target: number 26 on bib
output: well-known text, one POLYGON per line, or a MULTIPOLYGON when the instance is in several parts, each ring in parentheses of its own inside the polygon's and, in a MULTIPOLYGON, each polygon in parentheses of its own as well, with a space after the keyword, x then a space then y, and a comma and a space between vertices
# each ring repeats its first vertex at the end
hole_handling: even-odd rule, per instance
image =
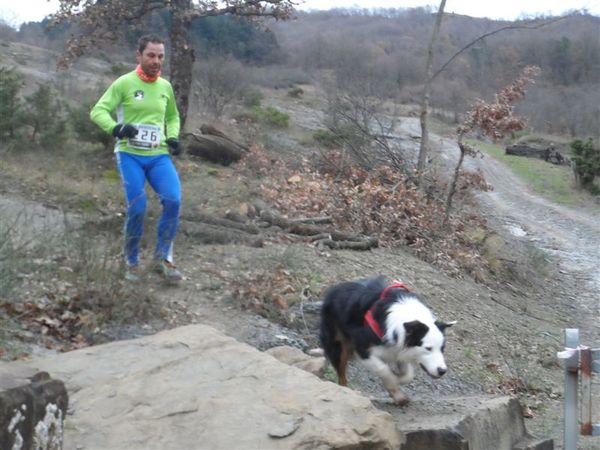
POLYGON ((161 133, 161 129, 159 126, 143 124, 135 124, 136 128, 138 129, 138 133, 135 138, 128 138, 128 146, 134 148, 142 150, 150 150, 158 148, 160 145, 161 133))

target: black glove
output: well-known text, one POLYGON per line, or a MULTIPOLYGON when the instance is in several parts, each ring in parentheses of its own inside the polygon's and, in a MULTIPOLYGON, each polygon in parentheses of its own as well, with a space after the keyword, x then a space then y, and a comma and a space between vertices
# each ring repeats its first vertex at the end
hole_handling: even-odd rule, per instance
POLYGON ((117 124, 112 131, 112 135, 118 139, 129 138, 134 138, 138 134, 138 130, 135 126, 128 124, 117 124))
POLYGON ((173 156, 177 156, 182 154, 183 152, 183 148, 182 146, 177 139, 173 138, 170 138, 166 141, 170 152, 173 156))

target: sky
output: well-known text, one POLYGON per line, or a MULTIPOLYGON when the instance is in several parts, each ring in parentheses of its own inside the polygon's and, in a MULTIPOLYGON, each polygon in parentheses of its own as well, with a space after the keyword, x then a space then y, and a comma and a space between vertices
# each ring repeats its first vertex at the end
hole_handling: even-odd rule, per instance
MULTIPOLYGON (((539 15, 559 15, 569 10, 586 8, 589 13, 600 16, 600 0, 506 0, 496 1, 474 0, 447 0, 445 11, 476 17, 485 17, 512 20, 525 16, 529 17, 539 15)), ((47 15, 58 10, 58 0, 0 0, 0 19, 12 26, 18 27, 21 23, 31 21, 40 21, 47 15)), ((306 0, 297 7, 302 10, 309 10, 338 8, 409 8, 421 6, 433 6, 436 11, 440 2, 429 0, 306 0)))

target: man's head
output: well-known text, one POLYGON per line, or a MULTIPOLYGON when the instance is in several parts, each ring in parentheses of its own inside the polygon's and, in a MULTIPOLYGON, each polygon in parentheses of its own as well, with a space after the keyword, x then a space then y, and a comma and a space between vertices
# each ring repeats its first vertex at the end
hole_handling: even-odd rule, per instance
POLYGON ((157 76, 161 69, 165 54, 164 45, 164 40, 155 35, 145 35, 140 38, 138 42, 138 49, 136 52, 136 57, 138 62, 141 66, 143 71, 150 76, 157 76))

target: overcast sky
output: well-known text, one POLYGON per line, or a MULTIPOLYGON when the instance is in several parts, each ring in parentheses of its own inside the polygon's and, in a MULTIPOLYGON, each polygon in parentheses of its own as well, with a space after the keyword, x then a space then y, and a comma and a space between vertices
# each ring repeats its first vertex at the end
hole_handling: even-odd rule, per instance
MULTIPOLYGON (((445 11, 477 17, 487 17, 499 19, 515 19, 522 16, 549 15, 559 15, 569 10, 586 8, 592 14, 600 16, 600 0, 501 0, 497 1, 475 0, 447 0, 445 11)), ((58 10, 58 0, 0 0, 0 18, 11 25, 16 26, 28 21, 40 21, 47 15, 58 10)), ((297 7, 303 9, 330 9, 336 7, 383 8, 406 8, 431 5, 436 9, 439 5, 439 1, 423 0, 307 0, 297 7)))

